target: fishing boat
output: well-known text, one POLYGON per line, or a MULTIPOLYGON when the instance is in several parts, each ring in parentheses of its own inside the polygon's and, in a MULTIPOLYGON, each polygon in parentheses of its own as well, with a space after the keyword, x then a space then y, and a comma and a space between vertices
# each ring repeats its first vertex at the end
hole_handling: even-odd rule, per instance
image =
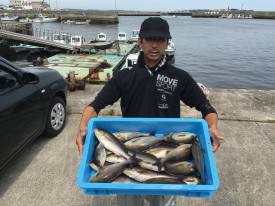
POLYGON ((17 21, 19 17, 17 16, 10 16, 6 13, 4 13, 0 19, 2 20, 0 21, 17 21))
POLYGON ((134 64, 136 64, 138 59, 139 53, 139 52, 137 53, 129 54, 126 59, 125 62, 125 63, 122 68, 122 69, 126 69, 126 68, 130 69, 132 68, 134 64))
POLYGON ((33 22, 38 23, 44 23, 57 22, 58 19, 53 17, 54 18, 51 18, 47 16, 45 16, 41 14, 39 14, 37 19, 36 17, 33 21, 33 22))
POLYGON ((175 45, 171 39, 170 39, 168 43, 167 49, 165 50, 166 54, 168 57, 168 58, 173 57, 174 57, 175 53, 176 50, 175 45))
POLYGON ((107 40, 107 36, 106 34, 101 32, 101 33, 98 34, 96 39, 95 40, 91 40, 88 44, 83 45, 83 48, 88 49, 99 49, 103 50, 111 48, 114 42, 114 41, 107 40))
POLYGON ((88 21, 75 21, 75 24, 78 25, 87 25, 88 23, 88 21))
POLYGON ((25 44, 18 44, 20 45, 14 45, 9 47, 13 49, 14 49, 16 53, 21 53, 29 51, 36 52, 36 51, 40 51, 44 50, 44 47, 37 46, 25 44))

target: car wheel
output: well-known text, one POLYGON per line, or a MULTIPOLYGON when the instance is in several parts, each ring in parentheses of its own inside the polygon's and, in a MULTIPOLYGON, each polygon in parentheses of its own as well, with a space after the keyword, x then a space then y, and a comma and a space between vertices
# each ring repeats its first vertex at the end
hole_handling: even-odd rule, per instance
POLYGON ((45 131, 46 135, 50 137, 53 137, 59 134, 63 129, 65 125, 66 117, 66 112, 65 103, 63 99, 59 97, 55 97, 52 102, 49 108, 48 113, 45 131))

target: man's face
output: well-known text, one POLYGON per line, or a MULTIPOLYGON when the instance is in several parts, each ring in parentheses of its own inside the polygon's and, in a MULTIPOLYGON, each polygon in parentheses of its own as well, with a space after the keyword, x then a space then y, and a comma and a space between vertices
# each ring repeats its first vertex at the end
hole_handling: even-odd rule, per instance
POLYGON ((144 39, 139 39, 138 42, 139 47, 143 50, 144 54, 145 61, 148 61, 145 63, 158 63, 162 56, 163 56, 168 45, 168 40, 164 38, 142 38, 144 39))

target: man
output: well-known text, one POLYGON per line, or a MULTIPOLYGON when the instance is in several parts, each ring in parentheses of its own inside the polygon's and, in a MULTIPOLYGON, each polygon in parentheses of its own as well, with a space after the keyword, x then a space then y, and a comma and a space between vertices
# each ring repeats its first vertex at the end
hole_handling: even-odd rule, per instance
POLYGON ((90 119, 96 117, 102 108, 112 104, 121 98, 121 108, 123 117, 159 117, 166 118, 173 117, 180 118, 180 101, 182 101, 187 105, 195 108, 202 113, 203 118, 207 121, 213 142, 213 151, 216 152, 220 144, 221 136, 218 129, 218 119, 216 111, 211 105, 201 90, 191 76, 186 72, 171 65, 166 62, 165 51, 168 45, 168 41, 171 37, 168 23, 164 20, 158 17, 150 17, 143 22, 140 29, 138 44, 142 51, 139 56, 137 63, 132 69, 126 69, 119 72, 109 81, 99 93, 93 102, 88 106, 84 110, 76 140, 77 146, 81 157, 83 150, 83 139, 87 131, 87 124, 90 119))

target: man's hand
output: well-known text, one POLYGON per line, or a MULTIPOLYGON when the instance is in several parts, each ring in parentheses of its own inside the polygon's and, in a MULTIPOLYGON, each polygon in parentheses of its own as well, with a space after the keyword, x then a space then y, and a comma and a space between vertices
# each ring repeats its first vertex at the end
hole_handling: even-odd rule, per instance
POLYGON ((80 128, 77 135, 76 142, 78 149, 80 157, 82 156, 83 150, 83 146, 84 142, 83 141, 87 131, 87 127, 80 127, 80 128))
POLYGON ((213 150, 215 153, 218 149, 222 140, 224 139, 220 134, 219 130, 218 129, 218 117, 216 113, 210 113, 205 116, 205 120, 207 121, 210 132, 210 137, 211 135, 212 141, 213 150))
POLYGON ((219 130, 216 128, 209 128, 211 137, 212 138, 211 142, 212 141, 213 152, 216 152, 218 149, 222 140, 224 140, 224 137, 221 136, 219 130))
POLYGON ((84 138, 86 135, 87 131, 87 127, 88 121, 92 118, 98 117, 97 116, 97 114, 94 108, 90 106, 88 106, 84 109, 83 113, 79 128, 79 130, 77 134, 76 141, 76 145, 77 145, 80 157, 82 156, 83 150, 84 138))

